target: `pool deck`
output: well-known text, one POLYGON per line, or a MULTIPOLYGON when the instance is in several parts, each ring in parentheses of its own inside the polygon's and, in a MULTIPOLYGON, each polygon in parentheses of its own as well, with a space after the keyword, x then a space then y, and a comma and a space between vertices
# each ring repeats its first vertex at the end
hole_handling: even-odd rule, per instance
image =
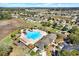
MULTIPOLYGON (((26 38, 24 33, 21 32, 21 36, 20 37, 22 42, 27 45, 30 44, 34 44, 38 41, 44 36, 46 36, 48 34, 44 31, 42 31, 38 29, 34 29, 31 31, 36 31, 40 32, 41 36, 41 37, 37 38, 39 39, 34 40, 26 38)), ((27 29, 26 31, 28 31, 27 29)), ((22 30, 21 29, 21 31, 22 31, 22 30)))

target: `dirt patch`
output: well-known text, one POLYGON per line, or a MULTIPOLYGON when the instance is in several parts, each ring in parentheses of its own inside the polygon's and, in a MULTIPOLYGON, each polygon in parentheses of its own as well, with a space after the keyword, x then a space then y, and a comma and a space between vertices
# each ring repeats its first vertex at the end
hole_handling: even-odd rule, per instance
POLYGON ((0 41, 2 39, 13 31, 17 29, 17 27, 21 25, 22 23, 22 21, 20 20, 14 19, 10 19, 12 20, 1 20, 0 23, 0 41))

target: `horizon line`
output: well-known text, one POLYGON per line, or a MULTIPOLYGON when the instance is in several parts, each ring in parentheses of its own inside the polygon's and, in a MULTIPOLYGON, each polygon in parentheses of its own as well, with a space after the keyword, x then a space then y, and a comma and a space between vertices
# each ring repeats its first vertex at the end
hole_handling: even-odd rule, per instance
POLYGON ((79 3, 0 3, 0 7, 11 7, 9 8, 14 7, 28 7, 26 8, 31 7, 42 7, 40 8, 45 7, 53 8, 56 7, 79 7, 79 3))

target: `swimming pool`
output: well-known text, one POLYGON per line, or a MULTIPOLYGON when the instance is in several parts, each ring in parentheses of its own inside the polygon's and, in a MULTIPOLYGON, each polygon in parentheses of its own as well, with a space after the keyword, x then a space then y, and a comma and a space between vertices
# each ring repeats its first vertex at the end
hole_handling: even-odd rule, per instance
POLYGON ((33 40, 40 39, 38 38, 42 37, 41 33, 37 31, 27 31, 25 37, 30 40, 30 39, 33 40))

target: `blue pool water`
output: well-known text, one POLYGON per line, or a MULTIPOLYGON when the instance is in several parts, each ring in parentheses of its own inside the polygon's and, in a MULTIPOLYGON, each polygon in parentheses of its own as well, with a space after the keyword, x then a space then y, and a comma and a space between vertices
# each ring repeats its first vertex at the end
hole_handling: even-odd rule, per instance
POLYGON ((35 40, 41 37, 41 33, 36 31, 27 31, 27 32, 25 36, 26 38, 30 39, 35 40))

